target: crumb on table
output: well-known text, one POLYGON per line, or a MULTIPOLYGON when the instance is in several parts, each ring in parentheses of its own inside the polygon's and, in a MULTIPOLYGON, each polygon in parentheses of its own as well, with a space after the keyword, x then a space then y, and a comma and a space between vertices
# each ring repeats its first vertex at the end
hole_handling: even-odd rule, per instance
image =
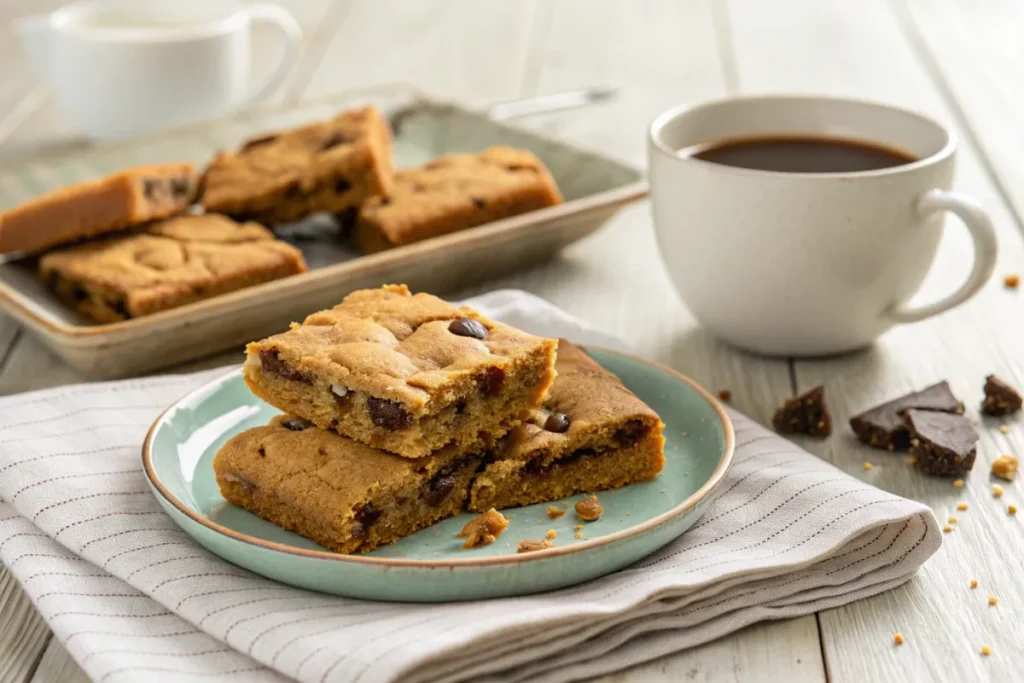
POLYGON ((904 635, 900 632, 896 632, 894 635, 894 643, 898 646, 904 644, 904 635))
POLYGON ((557 519, 565 514, 565 510, 555 505, 547 505, 546 512, 547 516, 551 519, 557 519))
POLYGON ((546 538, 550 540, 556 539, 557 535, 557 531, 554 529, 548 529, 546 533, 546 538))
POLYGON ((1008 513, 1008 514, 1012 515, 1016 515, 1016 514, 1018 510, 1016 506, 1012 504, 1010 504, 1007 509, 1008 513))
POLYGON ((575 505, 575 510, 578 518, 583 521, 587 522, 597 520, 603 512, 603 507, 600 505, 596 496, 595 496, 578 501, 575 505))
POLYGON ((864 462, 863 465, 864 470, 870 470, 873 468, 873 464, 870 462, 864 462))
POLYGON ((996 606, 998 602, 998 600, 997 596, 993 595, 989 595, 988 598, 988 605, 991 606, 996 606))
POLYGON ((992 474, 1005 480, 1010 481, 1014 479, 1019 466, 1018 460, 1014 455, 1004 454, 994 460, 991 467, 992 474))
POLYGON ((1009 274, 1004 277, 1004 285, 1008 288, 1015 289, 1019 286, 1020 280, 1019 275, 1015 274, 1009 274))
POLYGON ((1009 430, 1008 426, 1004 424, 1005 425, 1001 425, 999 429, 1002 434, 1008 434, 1009 430))
POLYGON ((992 486, 992 493, 994 498, 999 498, 1003 495, 1004 491, 1003 487, 997 484, 992 486))
POLYGON ((956 509, 959 511, 964 511, 968 510, 968 506, 969 507, 967 502, 962 502, 958 504, 956 509))
POLYGON ((949 533, 953 531, 954 527, 949 524, 945 524, 947 525, 944 525, 943 530, 945 533, 949 533))
POLYGON ((958 518, 955 516, 950 515, 947 520, 949 524, 955 524, 958 522, 958 518))
POLYGON ((955 488, 962 488, 964 485, 964 481, 961 479, 957 479, 952 482, 952 486, 955 488))
POLYGON ((981 654, 985 656, 989 656, 991 653, 991 648, 987 645, 982 645, 981 652, 981 654))
POLYGON ((975 577, 970 580, 970 587, 971 589, 975 589, 979 586, 978 581, 975 577))
POLYGON ((904 460, 905 464, 912 467, 916 465, 917 460, 916 457, 912 456, 907 456, 904 460))
POLYGON ((508 526, 508 521, 502 514, 492 507, 466 524, 457 537, 466 539, 463 545, 464 550, 480 545, 487 545, 495 541, 508 526))
POLYGON ((718 393, 719 398, 723 401, 728 402, 731 400, 731 391, 727 389, 721 389, 718 393))
POLYGON ((522 540, 517 543, 517 553, 533 552, 553 547, 553 545, 550 541, 542 539, 540 540, 534 540, 528 539, 526 540, 522 540))

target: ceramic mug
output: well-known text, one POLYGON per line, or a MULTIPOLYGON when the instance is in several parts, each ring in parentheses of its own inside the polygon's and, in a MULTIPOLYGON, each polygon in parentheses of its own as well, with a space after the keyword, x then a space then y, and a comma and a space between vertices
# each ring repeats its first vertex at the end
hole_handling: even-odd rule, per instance
POLYGON ((896 324, 921 320, 941 313, 971 298, 991 276, 996 263, 997 241, 990 219, 972 198, 951 191, 957 142, 953 132, 927 117, 895 107, 863 101, 813 96, 753 96, 726 99, 672 109, 657 117, 648 130, 649 178, 654 222, 662 256, 681 297, 703 325, 720 338, 746 350, 769 355, 828 355, 863 347, 896 324), (776 136, 840 138, 904 152, 911 161, 877 170, 817 173, 752 170, 702 160, 680 151, 717 141, 776 136), (946 212, 957 215, 974 240, 974 263, 965 283, 944 299, 921 307, 908 306, 934 261, 946 212))
POLYGON ((244 4, 230 0, 93 0, 71 4, 49 14, 20 20, 13 25, 48 87, 54 92, 60 109, 85 133, 95 139, 118 138, 157 130, 168 126, 224 116, 239 107, 264 99, 281 84, 298 56, 302 31, 288 11, 271 3, 244 4), (277 28, 284 45, 283 57, 266 82, 250 94, 250 29, 253 21, 268 22, 277 28))

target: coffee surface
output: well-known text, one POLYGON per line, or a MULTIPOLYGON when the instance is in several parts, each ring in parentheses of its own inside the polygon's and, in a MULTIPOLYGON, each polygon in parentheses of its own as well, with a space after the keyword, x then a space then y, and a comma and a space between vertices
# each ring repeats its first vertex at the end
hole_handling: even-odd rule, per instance
POLYGON ((728 139, 687 148, 683 153, 702 160, 722 165, 748 169, 795 173, 839 173, 876 170, 899 166, 916 161, 914 157, 905 152, 868 142, 830 137, 790 136, 766 136, 728 139))

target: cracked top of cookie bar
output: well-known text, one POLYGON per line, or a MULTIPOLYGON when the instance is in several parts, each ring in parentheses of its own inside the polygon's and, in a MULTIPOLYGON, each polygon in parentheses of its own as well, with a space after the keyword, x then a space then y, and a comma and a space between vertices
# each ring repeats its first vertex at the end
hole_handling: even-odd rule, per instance
POLYGON ((411 459, 391 454, 326 430, 317 429, 310 422, 286 415, 278 415, 267 425, 247 430, 229 440, 216 456, 214 467, 218 474, 244 472, 259 485, 282 489, 282 483, 290 479, 296 490, 306 495, 323 485, 330 494, 330 500, 324 502, 323 510, 344 510, 346 501, 353 505, 373 496, 373 492, 416 479, 428 480, 443 471, 447 465, 466 456, 453 448, 442 449, 423 458, 411 459))
POLYGON ((531 459, 543 454, 553 459, 581 448, 609 449, 627 447, 653 434, 659 435, 664 426, 658 414, 625 386, 618 377, 603 368, 581 349, 565 339, 560 338, 556 365, 557 376, 543 405, 533 410, 529 418, 506 436, 498 459, 531 459))
POLYGON ((282 267, 299 273, 307 270, 300 251, 285 242, 277 240, 269 230, 254 222, 238 223, 216 213, 196 216, 182 216, 150 224, 143 231, 100 240, 45 254, 40 260, 40 274, 45 279, 58 277, 118 292, 129 297, 154 294, 180 295, 182 290, 213 286, 216 281, 227 278, 244 278, 247 273, 282 267))
POLYGON ((260 364, 260 351, 276 352, 276 358, 306 377, 326 379, 329 383, 400 402, 415 413, 422 414, 433 398, 447 404, 484 372, 496 367, 505 373, 508 382, 517 382, 516 371, 527 364, 551 368, 557 341, 532 335, 487 318, 468 306, 457 307, 428 293, 411 294, 406 285, 387 285, 382 288, 352 292, 339 306, 313 314, 287 332, 247 345, 247 373, 260 364))
POLYGON ((382 158, 390 143, 390 132, 380 113, 373 106, 361 109, 346 111, 331 119, 289 130, 266 134, 249 139, 236 152, 220 152, 204 172, 202 202, 208 207, 228 213, 245 208, 253 198, 275 194, 292 187, 298 193, 307 192, 319 185, 323 177, 332 177, 345 168, 364 169, 373 165, 375 159, 382 158))

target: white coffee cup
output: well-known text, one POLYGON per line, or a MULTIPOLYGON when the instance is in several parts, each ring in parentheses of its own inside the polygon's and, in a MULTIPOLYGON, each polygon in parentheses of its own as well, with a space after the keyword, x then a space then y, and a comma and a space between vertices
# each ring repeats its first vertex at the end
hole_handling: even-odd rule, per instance
POLYGON ((990 220, 973 199, 951 191, 957 142, 952 132, 927 117, 895 107, 862 101, 812 96, 750 96, 683 106, 664 112, 650 125, 648 147, 652 211, 662 257, 682 298, 700 322, 716 336, 743 349, 770 355, 826 355, 865 347, 893 325, 930 318, 967 300, 981 288, 994 271, 998 242, 990 220), (876 170, 816 173, 751 170, 695 158, 686 149, 721 141, 773 136, 838 138, 905 152, 913 161, 876 170), (945 212, 956 214, 974 239, 974 263, 966 282, 944 299, 921 307, 907 306, 930 270, 939 244, 945 212))
POLYGON ((272 3, 245 4, 231 0, 93 0, 68 5, 50 14, 20 20, 14 25, 46 85, 52 90, 62 111, 88 136, 98 139, 118 138, 157 130, 165 127, 223 116, 240 107, 263 99, 281 84, 298 56, 302 31, 289 12, 272 3), (283 57, 266 82, 254 90, 250 84, 250 30, 252 21, 266 21, 278 28, 284 46, 283 57))

